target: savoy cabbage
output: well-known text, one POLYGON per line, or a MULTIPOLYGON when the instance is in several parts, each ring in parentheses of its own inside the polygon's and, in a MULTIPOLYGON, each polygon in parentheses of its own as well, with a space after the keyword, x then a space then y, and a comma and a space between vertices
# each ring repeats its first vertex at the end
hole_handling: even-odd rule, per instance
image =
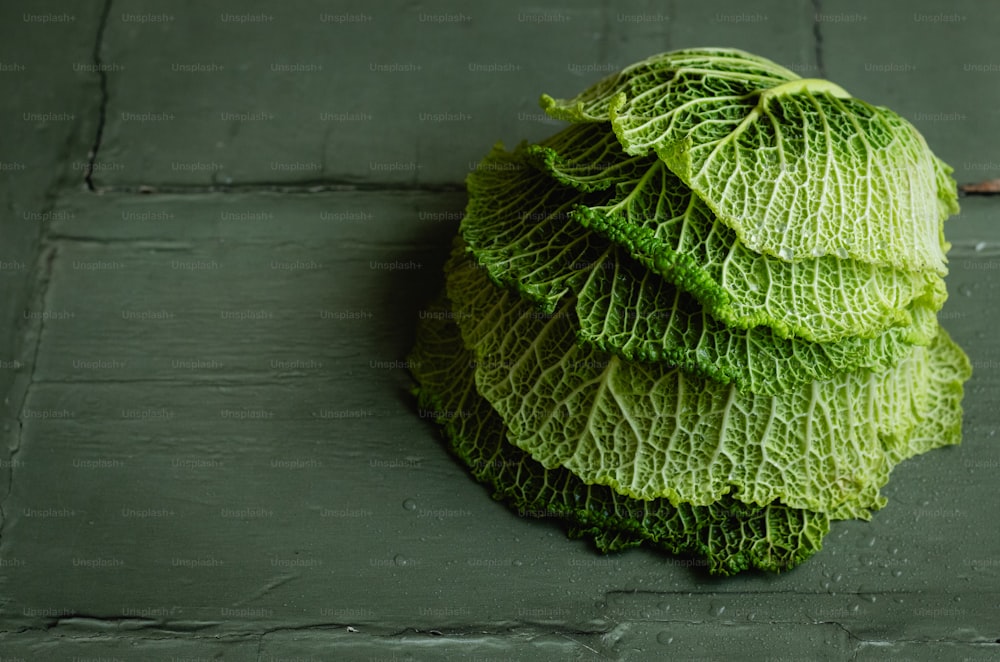
POLYGON ((936 322, 947 295, 944 220, 958 211, 955 181, 915 128, 891 110, 862 102, 829 81, 805 79, 763 58, 733 49, 693 49, 657 55, 608 77, 570 100, 541 97, 544 110, 571 125, 545 140, 508 151, 498 144, 468 177, 469 202, 446 271, 446 291, 421 320, 411 361, 419 403, 437 413, 450 447, 476 477, 522 514, 562 518, 573 536, 590 537, 603 552, 644 544, 702 558, 713 573, 730 574, 751 567, 782 571, 817 553, 833 519, 868 518, 887 502, 880 492, 895 465, 911 456, 960 441, 963 385, 972 372, 967 357, 936 322))

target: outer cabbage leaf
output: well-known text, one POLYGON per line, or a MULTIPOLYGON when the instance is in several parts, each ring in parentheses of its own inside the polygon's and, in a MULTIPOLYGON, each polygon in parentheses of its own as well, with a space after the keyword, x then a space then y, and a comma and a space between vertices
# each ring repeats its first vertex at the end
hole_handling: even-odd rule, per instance
POLYGON ((632 363, 577 343, 572 298, 568 298, 548 317, 513 292, 494 288, 480 269, 461 265, 467 260, 457 253, 449 267, 448 290, 467 347, 476 350, 476 386, 504 420, 510 440, 547 468, 564 467, 588 483, 603 484, 636 499, 668 498, 674 504, 710 505, 727 493, 744 503, 763 505, 779 500, 794 508, 824 512, 832 518, 870 518, 870 510, 880 508, 886 501, 879 493, 893 465, 894 449, 902 446, 929 400, 930 361, 951 340, 942 335, 929 348, 917 347, 893 369, 879 373, 861 369, 775 396, 755 395, 663 364, 632 363))
MULTIPOLYGON (((831 256, 789 262, 749 250, 738 238, 736 232, 716 219, 709 207, 656 157, 630 158, 622 152, 606 123, 589 123, 570 127, 542 144, 525 148, 559 181, 583 189, 602 179, 615 185, 616 196, 606 203, 582 205, 570 216, 626 248, 644 265, 690 291, 714 316, 728 324, 747 328, 759 325, 772 326, 780 335, 795 335, 818 342, 830 342, 849 336, 874 337, 891 326, 908 325, 913 321, 906 307, 918 297, 937 310, 946 298, 943 280, 935 274, 899 270, 831 256), (602 159, 590 161, 598 151, 602 159)), ((932 336, 914 338, 914 342, 928 343, 932 336)))
POLYGON ((758 394, 782 393, 808 382, 865 366, 880 369, 888 368, 909 352, 911 341, 932 336, 938 329, 933 307, 916 302, 909 309, 917 323, 909 327, 894 328, 873 339, 854 337, 821 344, 795 337, 781 338, 772 328, 763 326, 746 329, 730 327, 706 312, 693 297, 633 260, 624 250, 573 221, 568 210, 594 196, 555 184, 542 172, 525 166, 520 153, 510 154, 498 147, 469 178, 470 204, 461 228, 475 255, 495 283, 516 287, 525 297, 540 304, 544 312, 552 312, 562 296, 575 295, 580 339, 602 350, 617 354, 625 358, 667 362, 758 394))
POLYGON ((797 74, 765 58, 736 49, 700 48, 674 51, 654 55, 605 78, 570 100, 557 100, 547 95, 542 96, 541 105, 551 117, 574 122, 605 121, 610 119, 612 101, 623 92, 629 97, 644 98, 668 111, 674 105, 688 104, 698 105, 705 94, 712 98, 737 100, 749 93, 801 78, 797 74), (663 95, 664 91, 669 91, 670 97, 663 95))
POLYGON ((941 178, 938 163, 918 130, 891 110, 859 101, 829 81, 781 77, 761 64, 756 71, 742 58, 763 59, 736 52, 728 57, 684 51, 659 55, 604 80, 572 100, 558 101, 546 96, 541 103, 552 116, 585 121, 610 120, 622 147, 630 154, 654 153, 689 186, 750 249, 789 261, 832 255, 910 271, 932 270, 941 275, 948 273, 940 226, 946 216, 957 212, 954 180, 941 178))
POLYGON ((692 555, 702 559, 710 573, 728 575, 750 568, 777 571, 790 569, 819 550, 830 525, 827 516, 774 503, 763 507, 748 506, 725 496, 710 506, 673 505, 665 499, 646 501, 631 499, 601 485, 586 485, 566 469, 546 469, 524 452, 506 442, 503 421, 475 389, 472 353, 465 349, 453 314, 442 300, 431 307, 418 326, 417 342, 409 360, 418 383, 418 404, 442 425, 451 450, 470 470, 475 478, 493 488, 495 496, 525 516, 561 518, 570 524, 570 537, 590 538, 602 552, 618 551, 644 543, 671 553, 692 555))
POLYGON ((466 178, 469 199, 460 228, 461 235, 487 268, 492 279, 499 284, 516 282, 522 293, 539 304, 545 312, 551 312, 561 297, 570 292, 574 283, 585 277, 591 263, 580 258, 598 251, 605 242, 570 220, 569 213, 582 202, 597 203, 608 198, 608 194, 589 194, 556 185, 551 179, 529 165, 523 158, 507 152, 498 144, 466 178))
POLYGON ((626 257, 619 255, 614 260, 614 269, 604 267, 613 261, 602 256, 595 261, 590 277, 580 289, 574 309, 580 326, 579 337, 590 345, 629 360, 660 361, 706 376, 722 383, 734 383, 739 390, 765 395, 786 393, 812 381, 830 379, 842 373, 859 369, 886 370, 910 353, 915 333, 922 339, 938 333, 936 315, 931 307, 917 303, 910 306, 916 322, 910 327, 893 328, 873 339, 853 337, 830 343, 811 342, 795 337, 782 338, 769 326, 740 329, 726 326, 708 314, 687 295, 626 257))
POLYGON ((905 444, 887 445, 890 460, 893 464, 940 447, 959 444, 961 440, 963 410, 961 405, 964 394, 964 383, 972 376, 972 367, 966 354, 950 337, 942 327, 931 352, 927 378, 929 386, 926 397, 920 412, 903 412, 914 417, 918 422, 905 444))

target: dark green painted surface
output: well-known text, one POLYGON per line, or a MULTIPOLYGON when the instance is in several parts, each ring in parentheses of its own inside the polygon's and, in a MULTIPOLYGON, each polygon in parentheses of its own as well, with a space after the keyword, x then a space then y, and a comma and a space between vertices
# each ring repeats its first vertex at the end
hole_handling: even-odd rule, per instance
MULTIPOLYGON (((837 522, 823 552, 792 573, 714 580, 673 560, 641 549, 605 558, 547 522, 521 520, 491 500, 442 449, 433 427, 413 412, 403 360, 420 304, 432 295, 465 194, 449 190, 492 141, 542 136, 554 127, 529 117, 538 92, 570 93, 600 76, 569 65, 624 64, 662 49, 710 43, 742 46, 806 71, 819 65, 857 94, 911 113, 958 112, 968 119, 928 120, 919 126, 966 183, 998 173, 961 164, 989 161, 996 135, 996 71, 975 86, 947 76, 945 100, 932 94, 941 71, 989 61, 989 20, 966 5, 824 10, 818 61, 812 4, 768 2, 748 11, 733 3, 654 3, 623 8, 498 5, 490 11, 414 3, 392 9, 325 9, 305 3, 225 8, 131 2, 112 5, 100 53, 109 71, 106 121, 98 163, 99 195, 81 189, 71 170, 93 141, 102 100, 93 75, 37 78, 39 98, 78 107, 78 124, 1 143, 5 162, 22 148, 37 156, 28 176, 4 179, 7 200, 32 195, 54 213, 35 223, 21 222, 14 202, 3 210, 3 250, 28 266, 3 285, 8 346, 24 367, 4 374, 14 412, 4 464, 0 545, 0 660, 517 659, 995 659, 1000 653, 1000 539, 995 528, 1000 344, 996 332, 1000 284, 1000 200, 964 197, 962 214, 946 228, 954 247, 943 323, 973 359, 963 445, 905 462, 885 490, 890 504, 869 523, 837 522), (171 164, 216 162, 240 189, 208 190, 213 174, 171 164), (368 62, 425 62, 424 74, 365 72, 368 62), (865 63, 909 61, 919 67, 906 75, 865 75, 865 63), (471 74, 468 63, 531 63, 520 72, 471 74), (323 64, 320 72, 265 76, 271 63, 323 64), (271 169, 271 162, 324 163, 320 174, 271 169), (271 111, 275 119, 222 121, 218 112, 271 111), (359 25, 318 21, 319 14, 361 14, 372 19, 359 25), (155 123, 121 117, 130 112, 174 112, 176 119, 155 123), (275 16, 264 24, 222 24, 226 14, 275 16), (226 65, 215 72, 170 72, 171 63, 226 65), (960 24, 914 20, 913 13, 968 16, 960 24), (420 173, 371 169, 374 162, 420 164, 420 173), (420 121, 421 112, 466 113, 468 120, 420 121), (452 25, 419 20, 447 12, 472 18, 452 25), (371 113, 360 120, 318 120, 326 112, 371 113), (955 32, 950 46, 927 37, 933 29, 955 32)), ((1 29, 19 28, 1 59, 43 63, 39 43, 78 43, 48 52, 51 58, 90 58, 99 8, 65 10, 77 17, 70 39, 53 23, 27 38, 19 7, 1 29)))
MULTIPOLYGON (((0 462, 0 495, 8 491, 12 467, 8 455, 18 445, 17 421, 23 393, 29 379, 30 364, 23 356, 32 353, 34 340, 23 312, 39 276, 36 261, 44 224, 51 219, 56 193, 80 183, 85 173, 88 153, 98 121, 97 75, 89 69, 100 17, 100 6, 82 6, 71 14, 75 20, 51 24, 24 20, 21 3, 0 4, 0 109, 3 131, 0 141, 0 289, 0 392, 5 397, 0 404, 0 448, 4 449, 0 462)), ((33 2, 28 16, 62 14, 60 3, 33 2)))

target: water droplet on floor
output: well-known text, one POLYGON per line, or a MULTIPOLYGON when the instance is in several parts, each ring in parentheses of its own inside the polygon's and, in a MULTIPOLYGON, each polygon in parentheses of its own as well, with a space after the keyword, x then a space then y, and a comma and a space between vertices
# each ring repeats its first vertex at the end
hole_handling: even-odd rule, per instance
POLYGON ((393 559, 395 565, 401 567, 412 565, 412 561, 402 555, 396 555, 393 559))
POLYGON ((983 241, 979 241, 981 242, 976 243, 975 248, 974 246, 975 251, 979 252, 984 250, 987 246, 987 243, 983 241))
POLYGON ((971 297, 973 293, 973 287, 969 284, 961 284, 958 289, 960 294, 967 297, 971 297))
POLYGON ((675 640, 668 631, 663 631, 658 634, 656 638, 658 643, 665 645, 670 644, 675 640))
POLYGON ((417 509, 417 502, 413 499, 409 498, 402 501, 402 505, 404 509, 413 511, 417 509))

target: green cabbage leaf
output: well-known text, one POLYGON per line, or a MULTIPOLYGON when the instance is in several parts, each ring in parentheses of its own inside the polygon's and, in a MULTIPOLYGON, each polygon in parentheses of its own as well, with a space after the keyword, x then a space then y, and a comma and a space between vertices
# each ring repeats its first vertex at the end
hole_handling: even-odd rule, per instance
POLYGON ((712 573, 727 575, 751 568, 785 571, 817 552, 834 519, 868 519, 887 502, 882 490, 898 462, 961 440, 963 384, 972 375, 968 358, 939 325, 937 315, 947 299, 945 219, 959 211, 952 169, 932 153, 918 131, 894 111, 859 100, 829 80, 805 79, 767 59, 734 49, 702 48, 662 53, 632 65, 566 100, 542 95, 542 108, 570 125, 549 138, 508 151, 498 144, 467 177, 469 199, 445 271, 445 291, 422 317, 409 363, 419 404, 441 427, 448 446, 476 478, 523 516, 562 519, 569 537, 587 539, 605 553, 645 545, 699 559, 712 573))
MULTIPOLYGON (((484 272, 459 247, 448 267, 447 288, 466 346, 475 350, 477 388, 498 412, 508 431, 508 439, 547 468, 564 467, 589 484, 603 484, 635 499, 665 498, 675 504, 709 505, 727 494, 747 504, 766 505, 779 499, 788 506, 826 513, 830 518, 870 518, 870 511, 885 505, 879 490, 887 481, 895 459, 913 454, 905 448, 915 425, 928 414, 929 390, 938 383, 937 373, 948 373, 951 340, 941 333, 929 347, 915 346, 909 356, 887 371, 858 370, 774 396, 761 396, 661 363, 630 362, 577 342, 573 297, 569 297, 549 316, 513 291, 494 287, 484 272)), ((938 445, 957 442, 955 436, 932 439, 938 445)), ((953 386, 962 380, 946 376, 943 381, 953 386)))
POLYGON ((448 302, 442 300, 428 307, 418 327, 416 347, 408 359, 421 386, 416 391, 422 411, 441 424, 450 449, 468 468, 475 479, 491 487, 495 499, 503 501, 523 516, 555 518, 565 521, 572 536, 591 539, 602 552, 613 552, 643 544, 672 553, 688 555, 700 560, 711 574, 729 575, 751 568, 774 571, 789 570, 819 551, 830 524, 826 515, 773 503, 762 507, 749 506, 727 496, 708 506, 674 505, 665 499, 635 500, 602 485, 588 485, 563 468, 547 469, 518 448, 508 445, 502 419, 474 387, 474 354, 465 347, 448 302))
MULTIPOLYGON (((771 326, 741 327, 728 325, 699 304, 686 290, 644 267, 631 252, 577 222, 576 213, 584 202, 595 204, 600 193, 579 191, 553 182, 545 171, 531 166, 525 148, 510 154, 498 146, 469 177, 470 200, 461 230, 473 253, 496 283, 513 286, 547 312, 552 312, 562 296, 575 295, 580 339, 598 348, 631 359, 666 361, 753 392, 767 394, 783 392, 798 385, 862 367, 889 368, 910 351, 912 343, 927 344, 938 331, 934 305, 915 299, 903 313, 911 322, 906 326, 894 327, 873 338, 849 336, 835 342, 819 343, 796 336, 784 336, 771 326)), ((682 274, 701 273, 694 264, 675 279, 691 287, 682 274)))
POLYGON ((759 57, 735 50, 694 49, 658 55, 630 66, 566 101, 543 96, 542 107, 554 117, 580 122, 609 122, 625 152, 634 155, 654 154, 674 173, 731 229, 748 249, 790 261, 832 256, 914 272, 947 273, 942 228, 944 218, 957 212, 957 193, 949 169, 932 154, 922 136, 910 123, 892 111, 851 97, 847 92, 826 80, 804 79, 759 57))

